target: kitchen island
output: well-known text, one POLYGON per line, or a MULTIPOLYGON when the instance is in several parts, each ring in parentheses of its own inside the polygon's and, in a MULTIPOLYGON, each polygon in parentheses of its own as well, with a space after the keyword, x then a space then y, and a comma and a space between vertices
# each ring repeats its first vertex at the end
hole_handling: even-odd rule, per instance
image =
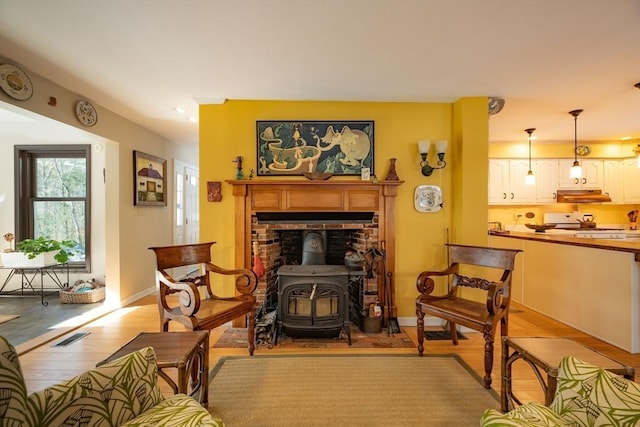
POLYGON ((527 232, 490 232, 489 246, 523 250, 523 254, 517 262, 512 287, 512 299, 519 303, 632 353, 640 353, 640 242, 634 238, 613 240, 581 238, 570 235, 527 232))

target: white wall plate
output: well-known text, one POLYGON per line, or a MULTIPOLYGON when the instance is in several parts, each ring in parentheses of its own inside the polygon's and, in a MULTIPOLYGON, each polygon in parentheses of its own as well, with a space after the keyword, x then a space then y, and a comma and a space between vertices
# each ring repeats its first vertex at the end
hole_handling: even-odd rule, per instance
POLYGON ((417 211, 422 212, 438 212, 442 207, 442 195, 440 187, 432 185, 421 185, 416 187, 414 195, 414 206, 417 211))

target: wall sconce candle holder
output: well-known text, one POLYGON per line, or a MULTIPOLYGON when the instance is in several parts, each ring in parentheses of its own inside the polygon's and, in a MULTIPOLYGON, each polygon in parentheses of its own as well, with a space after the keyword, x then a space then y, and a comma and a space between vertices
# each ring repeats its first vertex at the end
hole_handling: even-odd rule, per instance
POLYGON ((420 165, 422 174, 425 176, 431 176, 435 169, 443 169, 446 165, 444 158, 446 152, 448 141, 446 140, 439 140, 434 144, 436 148, 437 160, 435 165, 431 165, 428 160, 429 151, 432 143, 428 140, 421 140, 418 144, 419 151, 421 159, 420 165))

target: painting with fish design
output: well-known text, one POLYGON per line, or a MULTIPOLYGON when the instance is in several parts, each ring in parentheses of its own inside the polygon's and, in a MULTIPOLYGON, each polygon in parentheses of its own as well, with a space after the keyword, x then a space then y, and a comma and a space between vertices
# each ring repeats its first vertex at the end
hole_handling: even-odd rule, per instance
POLYGON ((330 173, 334 175, 361 175, 361 168, 369 168, 372 175, 374 174, 374 121, 257 121, 257 176, 300 175, 307 173, 330 173))

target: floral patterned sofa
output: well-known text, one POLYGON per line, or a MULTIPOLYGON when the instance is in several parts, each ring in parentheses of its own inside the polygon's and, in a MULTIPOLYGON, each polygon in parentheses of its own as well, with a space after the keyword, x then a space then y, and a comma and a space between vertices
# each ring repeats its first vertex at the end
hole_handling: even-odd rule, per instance
POLYGON ((155 354, 152 347, 145 348, 43 390, 28 394, 15 348, 5 338, 0 335, 0 427, 55 427, 67 425, 100 427, 123 426, 131 427, 154 426, 193 426, 220 427, 224 425, 220 419, 213 418, 196 400, 182 393, 165 399, 159 389, 155 354))
POLYGON ((597 367, 588 364, 573 357, 564 357, 561 362, 558 370, 557 387, 554 398, 549 407, 536 402, 527 403, 505 414, 493 409, 486 409, 479 424, 484 427, 534 426, 549 427, 574 427, 583 426, 587 427, 608 426, 640 426, 640 384, 636 383, 597 367))

